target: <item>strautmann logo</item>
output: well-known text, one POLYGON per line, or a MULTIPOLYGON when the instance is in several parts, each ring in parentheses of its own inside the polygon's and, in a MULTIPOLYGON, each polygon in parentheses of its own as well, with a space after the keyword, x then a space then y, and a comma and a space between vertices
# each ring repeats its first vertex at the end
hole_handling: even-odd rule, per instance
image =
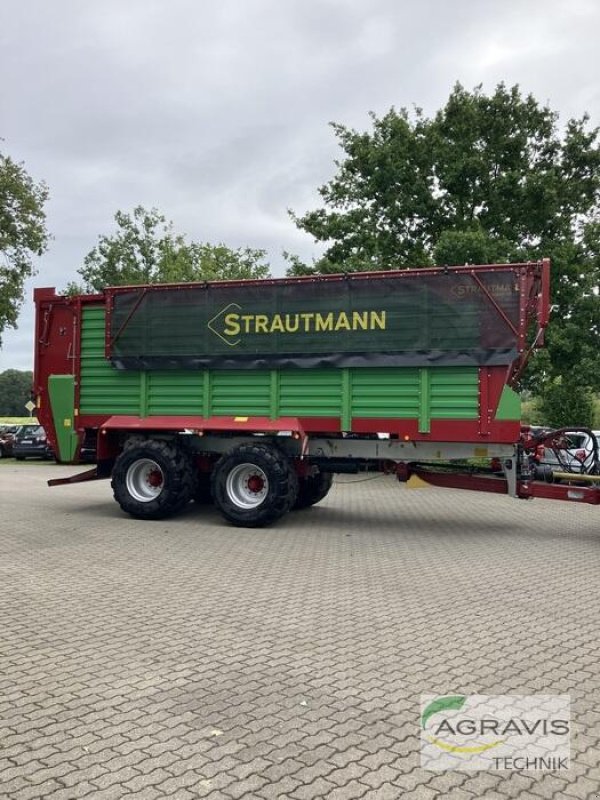
POLYGON ((238 303, 230 303, 218 312, 207 324, 209 329, 225 343, 233 347, 239 345, 245 335, 253 335, 335 333, 350 331, 385 331, 387 324, 386 310, 367 309, 348 311, 323 311, 319 312, 303 311, 288 313, 246 313, 238 303))
POLYGON ((564 695, 497 696, 457 695, 423 695, 420 721, 421 733, 421 767, 434 770, 443 769, 560 770, 569 768, 570 728, 569 697, 564 695))

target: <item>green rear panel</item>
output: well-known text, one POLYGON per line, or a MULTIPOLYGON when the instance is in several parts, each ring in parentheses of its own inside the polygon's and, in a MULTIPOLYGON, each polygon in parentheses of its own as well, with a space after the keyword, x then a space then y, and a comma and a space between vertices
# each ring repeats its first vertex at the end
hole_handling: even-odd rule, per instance
POLYGON ((75 383, 73 375, 50 375, 48 381, 49 400, 52 411, 55 432, 56 434, 57 460, 64 462, 71 461, 74 457, 78 442, 78 437, 74 430, 75 424, 74 404, 75 392, 75 383))
POLYGON ((521 413, 521 402, 519 394, 505 384, 502 392, 496 414, 496 419, 501 420, 509 420, 520 419, 521 413))
POLYGON ((478 419, 478 369, 474 367, 409 368, 405 367, 300 369, 160 371, 139 372, 114 369, 104 357, 104 307, 87 307, 83 313, 82 336, 80 414, 157 416, 162 415, 268 416, 333 417, 341 419, 343 429, 348 430, 354 417, 375 418, 418 419, 420 432, 427 432, 433 419, 478 419))

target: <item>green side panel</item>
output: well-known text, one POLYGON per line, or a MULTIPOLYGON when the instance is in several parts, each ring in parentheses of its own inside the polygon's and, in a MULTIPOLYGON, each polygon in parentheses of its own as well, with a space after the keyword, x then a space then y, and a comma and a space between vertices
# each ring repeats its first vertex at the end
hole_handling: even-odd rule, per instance
POLYGON ((509 386, 505 385, 502 392, 495 417, 498 420, 521 420, 521 400, 520 395, 510 388, 509 386))
POLYGON ((204 406, 204 376, 203 371, 190 372, 182 371, 156 371, 147 373, 147 414, 151 416, 156 415, 202 415, 204 406))
MULTIPOLYGON (((478 371, 476 367, 392 368, 369 368, 339 369, 333 368, 261 370, 177 370, 140 372, 114 369, 104 356, 104 310, 101 306, 84 308, 82 331, 80 414, 189 415, 331 417, 340 418, 343 429, 350 429, 352 417, 375 418, 418 419, 421 431, 428 430, 431 419, 476 419, 478 415, 478 371)), ((505 389, 497 418, 512 401, 509 390, 505 389)))
POLYGON ((412 368, 387 368, 362 368, 353 370, 352 391, 352 416, 368 418, 386 417, 391 418, 413 419, 419 417, 419 397, 420 387, 419 370, 412 368))
POLYGON ((84 309, 81 336, 81 365, 80 414, 130 414, 137 415, 141 413, 140 373, 114 369, 104 356, 104 307, 90 307, 84 309))
POLYGON ((74 430, 75 417, 74 413, 75 393, 75 384, 74 377, 70 375, 50 375, 48 381, 48 390, 57 441, 59 461, 71 461, 74 457, 77 446, 77 436, 74 430))
MULTIPOLYGON (((219 416, 270 416, 270 397, 271 379, 269 370, 212 370, 211 375, 211 399, 210 406, 212 415, 219 416)), ((190 377, 195 373, 189 372, 190 377)))
POLYGON ((479 403, 478 369, 474 367, 437 367, 424 369, 402 368, 366 368, 354 370, 352 388, 353 396, 352 417, 384 417, 404 419, 418 419, 421 432, 428 432, 430 419, 477 419, 479 403))
POLYGON ((478 369, 474 367, 438 367, 440 368, 430 368, 430 413, 431 419, 477 419, 479 412, 479 382, 478 369))
POLYGON ((279 405, 280 416, 333 417, 342 417, 342 383, 343 379, 342 370, 336 369, 317 369, 308 370, 300 369, 280 370, 279 405))

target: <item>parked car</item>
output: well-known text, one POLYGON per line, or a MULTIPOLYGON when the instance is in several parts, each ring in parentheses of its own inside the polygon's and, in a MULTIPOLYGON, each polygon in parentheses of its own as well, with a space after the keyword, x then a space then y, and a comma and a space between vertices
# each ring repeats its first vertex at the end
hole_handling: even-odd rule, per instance
POLYGON ((47 458, 53 458, 54 454, 49 444, 43 427, 38 424, 25 424, 20 427, 15 437, 12 450, 16 460, 23 460, 30 457, 47 458))
POLYGON ((16 425, 2 425, 0 428, 0 458, 8 457, 12 455, 14 438, 20 426, 16 425))
MULTIPOLYGON (((548 441, 537 448, 535 459, 540 466, 548 466, 557 471, 564 471, 576 473, 583 473, 591 471, 594 465, 594 442, 591 435, 583 431, 575 431, 557 435, 554 446, 550 446, 548 441)), ((596 444, 600 444, 600 431, 591 431, 596 440, 596 444)), ((543 429, 532 427, 532 431, 537 433, 543 429)), ((597 451, 596 456, 600 455, 597 451)))

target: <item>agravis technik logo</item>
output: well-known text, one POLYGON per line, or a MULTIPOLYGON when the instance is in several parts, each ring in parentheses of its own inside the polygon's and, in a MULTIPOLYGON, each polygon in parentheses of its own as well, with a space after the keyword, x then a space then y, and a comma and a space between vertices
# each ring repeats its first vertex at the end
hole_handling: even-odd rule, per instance
POLYGON ((482 769, 555 770, 568 769, 570 746, 570 710, 569 697, 564 695, 497 696, 453 695, 423 695, 420 721, 421 733, 421 766, 428 769, 482 769))
MULTIPOLYGON (((463 695, 453 695, 438 698, 430 702, 422 713, 421 720, 422 728, 427 731, 427 722, 432 716, 448 710, 461 710, 467 698, 463 695)), ((468 745, 461 745, 427 734, 430 742, 443 751, 457 753, 480 753, 498 746, 503 740, 481 743, 475 743, 468 745)), ((454 729, 444 714, 442 721, 436 728, 436 734, 442 733, 455 737, 457 733, 474 733, 475 726, 472 720, 459 720, 454 729), (464 722, 468 722, 466 731, 464 722)))

